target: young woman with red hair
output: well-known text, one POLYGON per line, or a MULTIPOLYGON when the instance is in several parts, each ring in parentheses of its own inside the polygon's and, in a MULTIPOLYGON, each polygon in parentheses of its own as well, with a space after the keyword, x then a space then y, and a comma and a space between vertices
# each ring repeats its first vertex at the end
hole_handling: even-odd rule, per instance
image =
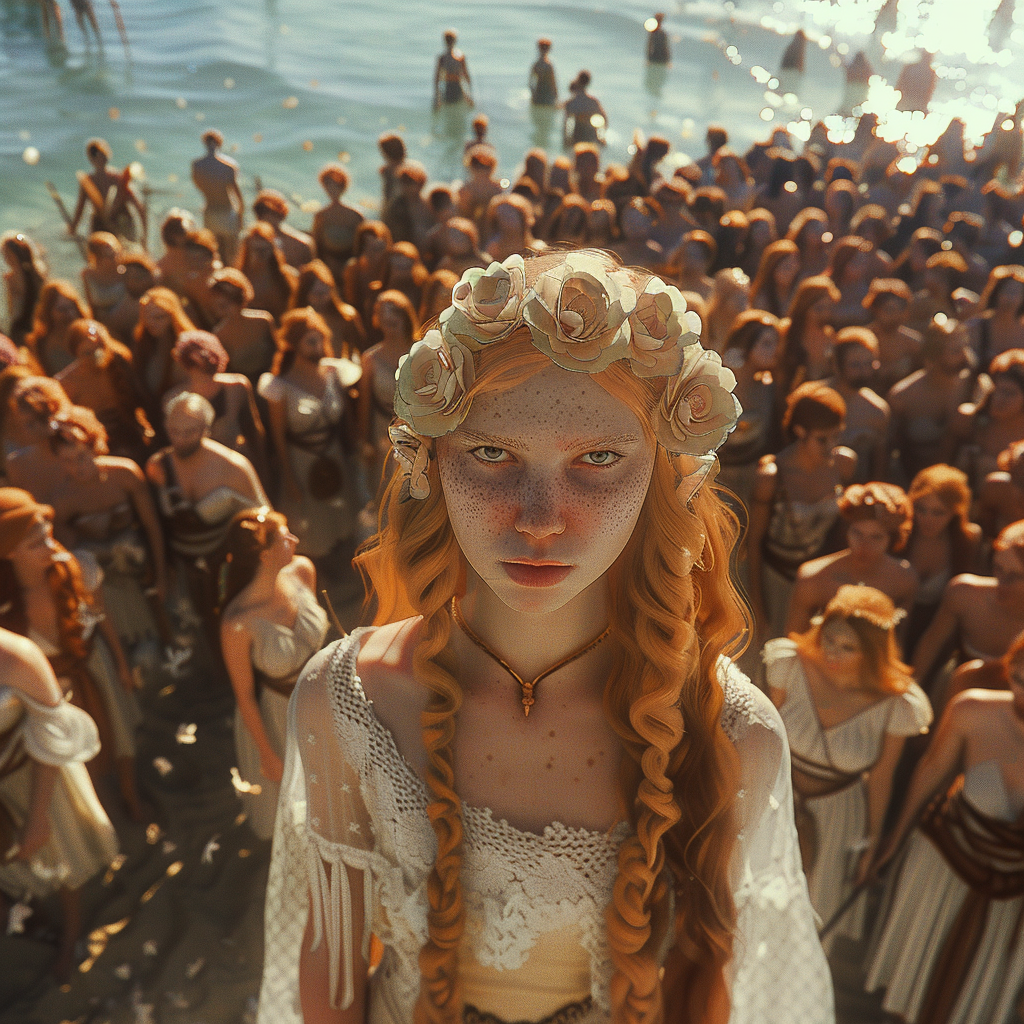
POLYGON ((727 568, 736 523, 707 479, 717 448, 739 416, 731 372, 697 342, 698 323, 679 292, 643 272, 622 270, 607 253, 585 251, 508 260, 462 278, 437 331, 429 331, 399 367, 392 434, 396 464, 382 501, 380 530, 358 557, 375 601, 375 623, 321 652, 304 671, 294 695, 268 898, 268 941, 260 1020, 297 1021, 296 986, 305 1022, 654 1021, 749 1024, 832 1021, 831 985, 814 928, 793 835, 789 765, 781 722, 769 703, 728 661, 747 625, 727 568), (383 960, 369 979, 367 953, 371 932, 383 945, 383 960))
POLYGON ((354 431, 354 408, 347 392, 360 378, 360 366, 347 359, 334 359, 330 331, 323 318, 310 307, 286 312, 277 335, 278 350, 271 372, 261 375, 258 391, 268 404, 270 433, 281 474, 280 506, 300 539, 300 552, 317 558, 327 555, 336 544, 352 535, 355 514, 352 475, 347 454, 354 431))

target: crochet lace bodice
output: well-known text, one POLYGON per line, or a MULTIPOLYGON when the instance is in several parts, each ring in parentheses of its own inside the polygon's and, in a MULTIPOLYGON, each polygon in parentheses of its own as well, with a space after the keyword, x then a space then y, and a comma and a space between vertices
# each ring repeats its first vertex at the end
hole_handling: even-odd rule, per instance
MULTIPOLYGON (((317 655, 304 672, 290 707, 288 747, 267 900, 267 951, 259 1021, 301 1022, 297 1004, 297 967, 308 907, 312 903, 314 941, 325 941, 333 964, 332 999, 344 1007, 352 998, 354 969, 373 932, 385 944, 384 960, 371 982, 369 1024, 409 1024, 419 987, 418 953, 427 936, 427 883, 437 844, 427 816, 428 791, 376 715, 355 671, 362 630, 317 655), (365 925, 360 936, 354 933, 352 885, 361 886, 365 925)), ((508 1020, 528 1020, 539 986, 564 984, 565 1003, 589 995, 593 1003, 587 1022, 609 1020, 608 985, 613 972, 604 937, 604 915, 615 879, 617 849, 631 828, 624 822, 607 834, 552 823, 540 834, 522 832, 486 809, 463 805, 463 888, 467 918, 463 955, 469 988, 478 972, 506 991, 502 1003, 517 1010, 508 1020), (556 950, 561 983, 551 962, 556 950)), ((739 750, 743 770, 740 811, 742 827, 733 865, 738 930, 731 973, 734 1024, 833 1021, 831 984, 815 931, 795 839, 786 740, 775 708, 725 659, 719 669, 726 700, 722 725, 739 750)))

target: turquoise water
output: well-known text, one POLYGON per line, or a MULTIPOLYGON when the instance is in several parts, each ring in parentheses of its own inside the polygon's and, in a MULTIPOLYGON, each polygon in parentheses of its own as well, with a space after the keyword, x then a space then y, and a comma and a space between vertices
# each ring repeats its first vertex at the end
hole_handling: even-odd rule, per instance
MULTIPOLYGON (((488 114, 504 177, 513 177, 525 148, 537 143, 557 152, 558 125, 537 125, 531 118, 525 85, 538 34, 551 36, 560 90, 581 67, 588 67, 609 114, 608 159, 626 160, 634 128, 667 135, 682 152, 698 157, 708 122, 723 121, 740 147, 765 134, 768 124, 796 124, 834 112, 842 92, 841 56, 864 45, 881 0, 831 5, 810 0, 801 3, 679 4, 667 7, 675 60, 662 81, 651 80, 643 61, 644 27, 653 5, 630 0, 604 5, 584 0, 432 3, 416 0, 375 3, 347 0, 330 6, 310 0, 122 0, 133 60, 127 63, 107 0, 94 0, 107 45, 103 59, 86 49, 69 8, 64 12, 69 54, 48 59, 34 2, 0 0, 0 229, 25 229, 45 245, 52 264, 69 274, 80 264, 76 248, 60 232, 60 221, 43 183, 53 181, 71 206, 86 137, 102 134, 113 145, 115 165, 138 161, 146 181, 153 224, 173 204, 196 209, 199 198, 189 179, 189 162, 202 152, 198 137, 206 127, 219 127, 243 171, 243 189, 251 198, 256 176, 293 199, 295 223, 305 226, 320 197, 314 174, 325 161, 342 157, 353 174, 352 196, 371 210, 378 194, 376 138, 384 130, 399 131, 436 181, 457 178, 468 124, 430 114, 430 85, 444 27, 457 27, 473 78, 478 107, 488 114), (795 95, 769 95, 751 72, 776 70, 789 33, 800 24, 814 37, 803 82, 783 84, 795 95), (30 146, 39 151, 39 163, 28 165, 22 156, 30 146)), ((1011 109, 1021 87, 1020 29, 994 54, 984 40, 994 0, 973 4, 966 18, 961 0, 940 0, 915 6, 905 0, 898 32, 886 41, 893 55, 921 41, 944 51, 935 115, 917 133, 935 136, 952 113, 963 115, 976 138, 991 125, 995 109, 1011 109)), ((882 46, 875 44, 871 59, 894 82, 899 65, 884 66, 882 46)))

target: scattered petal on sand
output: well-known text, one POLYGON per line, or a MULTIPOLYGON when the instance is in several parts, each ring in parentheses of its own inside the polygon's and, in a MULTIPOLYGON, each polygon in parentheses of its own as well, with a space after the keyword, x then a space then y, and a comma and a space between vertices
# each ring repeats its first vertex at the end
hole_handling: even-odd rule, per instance
POLYGON ((206 963, 205 958, 200 957, 187 965, 185 972, 186 977, 190 980, 194 979, 203 969, 206 963))
POLYGON ((22 157, 24 162, 30 166, 34 166, 38 164, 40 159, 40 152, 35 146, 27 146, 23 152, 22 157))
POLYGON ((215 834, 207 843, 201 857, 201 863, 208 864, 213 864, 213 854, 221 849, 220 845, 217 841, 220 834, 215 834))
POLYGON ((191 645, 172 646, 165 647, 164 653, 165 661, 161 667, 174 678, 178 678, 184 673, 186 664, 190 661, 194 652, 191 645))
POLYGON ((183 861, 176 861, 170 864, 166 870, 167 877, 174 877, 181 871, 184 866, 183 861))
POLYGON ((176 688, 175 684, 169 684, 161 688, 158 692, 158 696, 165 697, 170 695, 175 692, 176 688))
POLYGON ((262 792, 261 785, 257 783, 255 784, 241 778, 239 771, 236 766, 230 769, 231 774, 232 784, 236 792, 249 794, 254 796, 258 795, 262 792))
POLYGON ((6 933, 8 936, 16 934, 21 934, 25 932, 24 923, 33 913, 32 908, 27 904, 23 902, 17 902, 11 906, 8 915, 6 933))
POLYGON ((146 837, 148 845, 155 845, 160 839, 163 834, 162 830, 157 823, 151 823, 147 826, 146 833, 146 837))
POLYGON ((197 725, 193 723, 184 723, 178 726, 175 738, 177 743, 186 745, 190 745, 196 743, 196 737, 197 725))
POLYGON ((172 764, 166 757, 158 757, 153 760, 153 765, 162 777, 170 773, 174 769, 172 764))

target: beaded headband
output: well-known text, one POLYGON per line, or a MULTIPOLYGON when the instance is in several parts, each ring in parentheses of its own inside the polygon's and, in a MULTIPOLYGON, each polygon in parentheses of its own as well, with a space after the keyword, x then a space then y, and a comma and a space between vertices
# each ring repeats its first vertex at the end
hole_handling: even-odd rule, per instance
POLYGON ((653 419, 657 442, 674 456, 679 479, 677 494, 685 505, 716 466, 715 452, 735 426, 742 408, 733 393, 737 381, 716 352, 704 349, 699 342, 700 317, 688 309, 682 293, 653 275, 644 278, 615 266, 598 250, 568 252, 564 260, 543 272, 527 288, 525 261, 517 254, 487 268, 470 268, 453 289, 451 306, 440 315, 438 329, 430 330, 399 363, 394 404, 396 417, 389 430, 393 454, 405 473, 400 500, 424 499, 431 493, 426 471, 432 454, 432 439, 455 430, 467 416, 471 403, 467 396, 475 380, 474 354, 506 340, 525 323, 529 328, 533 345, 562 369, 596 374, 618 360, 626 360, 636 377, 670 377, 653 419))

